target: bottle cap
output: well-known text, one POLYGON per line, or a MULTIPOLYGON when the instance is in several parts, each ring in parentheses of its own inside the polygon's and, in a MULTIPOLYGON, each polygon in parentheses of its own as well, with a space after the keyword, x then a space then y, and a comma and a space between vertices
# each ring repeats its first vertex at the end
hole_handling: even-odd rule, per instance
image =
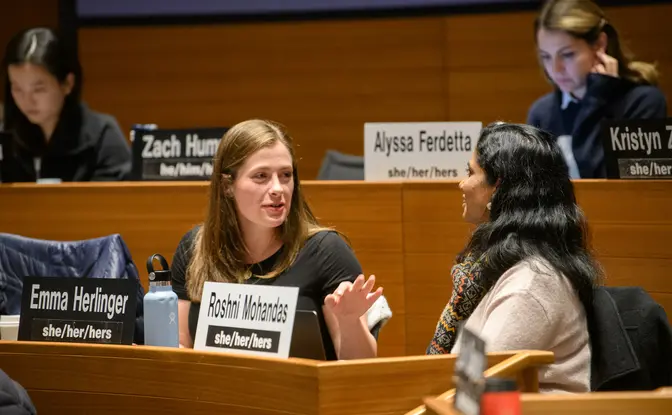
POLYGON ((171 273, 169 269, 168 264, 166 260, 162 255, 158 254, 154 254, 148 258, 147 263, 147 268, 149 279, 150 285, 170 285, 171 277, 171 273), (157 257, 163 269, 161 270, 154 270, 153 261, 157 257))
POLYGON ((151 272, 149 275, 149 282, 151 283, 162 282, 170 282, 171 280, 171 274, 170 270, 158 270, 151 272))
POLYGON ((494 392, 502 392, 517 391, 518 389, 517 383, 514 379, 506 378, 486 378, 485 390, 484 391, 485 393, 494 392))

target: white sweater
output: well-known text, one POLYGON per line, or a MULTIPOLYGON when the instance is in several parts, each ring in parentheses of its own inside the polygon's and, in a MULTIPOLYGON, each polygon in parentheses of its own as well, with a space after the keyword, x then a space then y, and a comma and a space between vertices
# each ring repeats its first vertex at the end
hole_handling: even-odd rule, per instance
MULTIPOLYGON (((541 261, 527 260, 517 264, 505 272, 484 297, 466 322, 466 327, 486 340, 486 351, 527 350, 537 350, 552 351, 555 355, 555 363, 540 368, 539 374, 540 392, 564 392, 577 393, 590 391, 591 353, 585 311, 577 295, 568 279, 552 270, 541 261)), ((459 338, 451 353, 459 353, 459 338)))

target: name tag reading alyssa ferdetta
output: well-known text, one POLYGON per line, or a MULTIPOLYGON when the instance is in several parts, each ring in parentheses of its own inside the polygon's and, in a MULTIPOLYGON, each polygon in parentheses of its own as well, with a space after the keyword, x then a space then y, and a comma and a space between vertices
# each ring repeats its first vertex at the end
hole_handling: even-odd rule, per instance
POLYGON ((136 282, 128 279, 108 279, 53 277, 25 277, 23 287, 18 340, 33 341, 71 342, 114 344, 132 344, 135 326, 136 300, 136 282))
POLYGON ((299 289, 295 287, 263 286, 223 283, 205 282, 194 345, 194 349, 223 351, 255 355, 282 357, 287 358, 289 354, 299 289))
POLYGON ((398 122, 384 123, 370 122, 364 124, 364 156, 365 180, 370 181, 399 180, 433 180, 460 179, 466 175, 466 167, 475 147, 482 128, 482 122, 398 122))

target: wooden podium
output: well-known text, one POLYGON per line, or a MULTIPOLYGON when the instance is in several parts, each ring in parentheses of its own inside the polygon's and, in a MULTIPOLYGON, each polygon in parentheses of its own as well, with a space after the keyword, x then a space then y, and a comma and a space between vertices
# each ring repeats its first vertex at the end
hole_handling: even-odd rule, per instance
MULTIPOLYGON (((241 355, 157 347, 0 341, 0 365, 5 372, 27 390, 40 414, 121 414, 125 415, 212 414, 402 414, 416 407, 425 397, 438 395, 454 386, 452 376, 456 355, 402 357, 330 362, 295 359, 258 358, 241 355)), ((519 371, 553 362, 553 355, 549 352, 522 352, 488 354, 488 366, 512 367, 502 362, 513 361, 519 371)))

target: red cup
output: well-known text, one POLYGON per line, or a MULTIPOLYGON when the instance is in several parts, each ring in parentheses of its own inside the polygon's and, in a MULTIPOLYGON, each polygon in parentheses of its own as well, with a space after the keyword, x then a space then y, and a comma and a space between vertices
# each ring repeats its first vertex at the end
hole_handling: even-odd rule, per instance
POLYGON ((481 398, 481 406, 480 415, 521 415, 521 409, 520 394, 515 380, 502 378, 486 378, 486 382, 485 389, 481 398))

